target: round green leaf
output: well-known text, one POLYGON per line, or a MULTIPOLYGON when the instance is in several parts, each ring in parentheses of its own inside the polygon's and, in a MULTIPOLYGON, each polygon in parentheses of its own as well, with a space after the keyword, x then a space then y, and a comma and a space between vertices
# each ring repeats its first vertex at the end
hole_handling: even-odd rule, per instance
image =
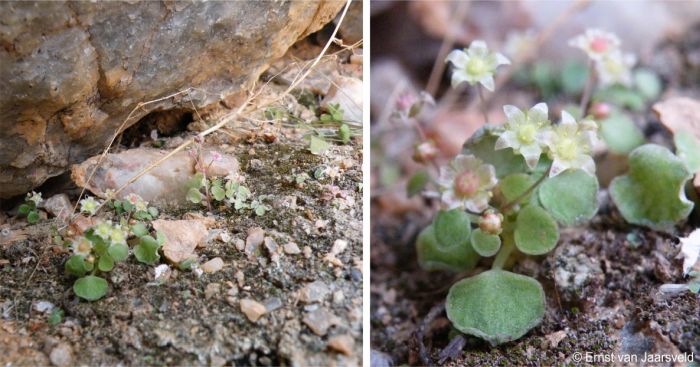
POLYGON ((38 223, 38 222, 40 218, 38 212, 35 210, 33 210, 29 212, 27 216, 27 222, 31 224, 33 224, 38 223))
POLYGON ((600 121, 600 133, 607 146, 613 153, 622 154, 627 154, 640 145, 644 144, 645 140, 644 134, 641 130, 632 120, 628 115, 620 112, 614 112, 606 119, 600 121))
POLYGON ((418 261, 422 268, 429 271, 443 270, 457 272, 469 270, 473 268, 479 259, 478 255, 468 242, 449 246, 439 243, 435 236, 434 223, 422 230, 416 241, 416 248, 418 257, 418 261))
POLYGON ((674 143, 676 147, 676 153, 679 158, 683 160, 691 173, 700 172, 700 143, 696 137, 691 133, 682 130, 674 133, 674 143))
POLYGON ((20 214, 22 214, 27 215, 32 209, 30 205, 28 204, 21 204, 18 210, 20 214))
POLYGON ((154 207, 148 207, 147 212, 154 218, 158 217, 159 213, 158 209, 154 207))
POLYGON ((471 238, 471 242, 472 246, 476 252, 480 255, 484 257, 490 257, 495 255, 499 250, 501 246, 501 240, 499 236, 495 235, 485 232, 478 228, 472 231, 471 238))
POLYGON ((65 269, 68 273, 79 277, 85 275, 89 271, 84 260, 84 257, 80 255, 72 255, 65 264, 65 269))
POLYGON ((597 178, 582 170, 568 170, 554 177, 546 179, 541 185, 539 189, 539 198, 542 205, 559 223, 569 226, 578 224, 582 222, 590 219, 594 216, 598 209, 597 198, 597 193, 599 186, 597 178))
POLYGON ((107 281, 104 279, 96 276, 90 275, 79 279, 75 282, 73 288, 76 295, 84 299, 89 301, 93 301, 97 300, 101 298, 106 294, 108 287, 107 281))
POLYGON ((522 155, 516 155, 511 148, 495 150, 495 144, 498 137, 493 131, 497 128, 490 125, 485 125, 474 133, 470 139, 465 142, 463 149, 464 154, 472 154, 486 163, 494 166, 496 170, 496 174, 499 178, 514 173, 524 172, 528 170, 522 155))
MULTIPOLYGON (((513 174, 506 176, 500 181, 499 186, 500 190, 504 197, 506 203, 511 202, 527 191, 531 187, 535 180, 530 175, 522 173, 517 174, 513 174)), ((529 195, 521 201, 526 203, 530 196, 529 195)))
POLYGON ((141 237, 149 234, 149 232, 146 226, 143 222, 138 222, 131 226, 131 230, 134 235, 138 237, 141 237))
POLYGON ((658 98, 661 93, 662 89, 662 84, 660 79, 658 75, 650 69, 641 68, 635 70, 633 78, 636 86, 639 91, 642 95, 648 99, 654 99, 658 98))
POLYGON ((192 202, 195 203, 199 203, 203 200, 203 196, 199 190, 200 189, 194 188, 190 188, 187 193, 187 199, 192 202))
POLYGON ((112 257, 108 254, 101 255, 98 261, 98 269, 103 272, 107 272, 111 271, 114 267, 114 261, 112 257))
POLYGON ((421 170, 414 174, 409 180, 407 184, 407 194, 409 198, 421 192, 430 180, 430 174, 425 170, 421 170))
POLYGON ((443 245, 447 247, 452 247, 466 244, 469 242, 471 230, 471 225, 469 217, 465 212, 458 209, 454 209, 449 211, 439 211, 435 219, 435 235, 437 240, 443 245))
POLYGON ((493 346, 520 338, 530 330, 541 322, 545 311, 544 292, 541 285, 533 278, 501 270, 489 270, 473 277, 464 279, 454 284, 449 291, 446 302, 446 310, 448 318, 456 329, 466 334, 477 336, 487 341, 493 346))
POLYGON ((220 201, 221 201, 225 198, 226 194, 225 190, 220 186, 213 186, 211 189, 212 196, 213 196, 215 200, 220 201))
POLYGON ((134 254, 138 261, 147 264, 152 264, 156 262, 160 259, 160 255, 158 254, 158 250, 160 246, 157 241, 153 237, 149 236, 142 236, 138 245, 134 247, 134 254))
POLYGON ((550 251, 556 246, 559 236, 557 224, 547 211, 537 206, 529 205, 522 209, 518 215, 514 235, 516 247, 523 253, 531 255, 539 255, 544 254, 550 251))
POLYGON ((693 208, 693 204, 685 195, 685 183, 693 177, 684 162, 664 147, 652 144, 648 144, 635 149, 629 156, 630 169, 627 175, 617 177, 611 182, 610 189, 611 198, 623 216, 629 223, 646 226, 655 230, 670 232, 675 224, 687 218, 693 208))
POLYGON ((128 246, 124 244, 114 244, 109 247, 108 252, 108 253, 115 262, 123 261, 124 260, 128 257, 128 246))

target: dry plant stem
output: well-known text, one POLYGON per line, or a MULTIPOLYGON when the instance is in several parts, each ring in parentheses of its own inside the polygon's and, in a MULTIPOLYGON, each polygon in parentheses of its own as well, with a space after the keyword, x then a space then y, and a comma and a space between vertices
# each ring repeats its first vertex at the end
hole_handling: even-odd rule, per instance
POLYGON ((547 169, 539 179, 534 183, 524 192, 516 198, 499 209, 503 214, 519 203, 523 199, 526 197, 549 176, 550 171, 551 173, 552 164, 550 164, 547 169))
POLYGON ((457 8, 452 19, 450 20, 447 33, 443 41, 439 50, 438 55, 432 69, 426 88, 427 93, 433 96, 436 92, 440 81, 446 67, 444 60, 447 54, 454 45, 457 28, 461 23, 471 2, 463 1, 457 4, 457 8))
POLYGON ((415 336, 417 340, 419 349, 419 356, 423 365, 428 366, 432 365, 429 354, 426 349, 424 342, 424 338, 426 333, 426 330, 429 326, 437 317, 440 314, 445 310, 445 303, 446 302, 442 301, 431 309, 422 321, 419 326, 416 332, 415 336))
MULTIPOLYGON (((159 165, 174 155, 178 152, 183 150, 194 142, 195 138, 202 139, 208 135, 220 129, 229 123, 235 121, 243 111, 260 93, 260 91, 250 96, 237 110, 222 117, 220 122, 199 134, 194 138, 189 139, 155 162, 151 164, 129 180, 114 192, 113 198, 128 186, 159 165)), ((287 95, 302 81, 308 76, 311 71, 318 63, 332 43, 347 12, 350 4, 353 0, 347 0, 342 13, 330 38, 323 49, 309 68, 304 73, 301 77, 296 79, 283 93, 274 100, 265 105, 269 105, 283 98, 287 95)), ((189 88, 185 90, 163 98, 145 103, 140 103, 127 118, 115 135, 110 144, 105 150, 100 158, 87 182, 89 182, 99 165, 122 128, 126 123, 135 110, 147 104, 173 97, 179 94, 193 90, 193 88, 189 88)), ((96 209, 99 211, 107 201, 103 201, 101 205, 96 209)), ((77 202, 73 212, 77 209, 77 202)), ((81 197, 85 190, 82 190, 81 197)), ((261 108, 265 106, 257 106, 261 108)))
POLYGON ((586 115, 587 108, 591 95, 595 82, 595 71, 594 64, 593 60, 589 60, 588 67, 589 74, 583 91, 579 107, 581 112, 581 117, 587 116, 586 115))

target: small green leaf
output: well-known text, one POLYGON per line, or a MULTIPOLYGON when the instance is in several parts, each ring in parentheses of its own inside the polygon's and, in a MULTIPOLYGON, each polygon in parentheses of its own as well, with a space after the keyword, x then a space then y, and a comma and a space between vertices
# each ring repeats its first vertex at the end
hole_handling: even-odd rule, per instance
POLYGON ((447 211, 439 211, 434 221, 436 239, 443 245, 448 247, 463 246, 469 243, 471 231, 471 226, 469 217, 465 212, 458 209, 447 211))
POLYGON ((681 159, 682 159, 691 173, 695 173, 700 172, 700 141, 691 133, 681 130, 674 133, 674 143, 676 147, 676 155, 681 159))
POLYGON ((330 146, 330 144, 321 138, 316 136, 312 135, 310 139, 309 149, 312 154, 319 155, 323 154, 330 146))
POLYGON ((87 267, 83 256, 79 255, 72 255, 65 264, 65 270, 70 274, 80 277, 86 274, 89 270, 87 267))
POLYGON ((646 226, 655 230, 670 232, 675 224, 687 218, 695 205, 685 195, 685 183, 692 178, 692 174, 687 170, 685 163, 666 148, 655 144, 648 144, 635 149, 629 156, 630 169, 627 175, 617 177, 610 183, 610 196, 622 215, 629 223, 646 226))
POLYGON ((645 142, 645 138, 643 133, 640 128, 636 126, 632 120, 628 115, 621 112, 614 112, 606 119, 600 121, 600 133, 603 139, 611 151, 618 154, 627 154, 645 142))
POLYGON ((571 95, 580 93, 583 89, 588 78, 589 71, 587 66, 580 62, 566 62, 561 71, 561 82, 564 92, 571 95))
POLYGON ((617 84, 600 90, 595 94, 594 99, 596 101, 603 101, 614 104, 620 107, 625 107, 637 112, 645 111, 646 105, 646 99, 640 92, 621 85, 617 84))
POLYGON ((77 280, 74 284, 73 288, 76 295, 86 300, 90 301, 94 301, 99 299, 103 297, 106 293, 108 288, 108 284, 106 280, 100 277, 90 275, 81 278, 77 280))
POLYGON ((419 235, 416 242, 416 247, 419 263, 422 268, 428 271, 442 270, 456 272, 465 271, 474 268, 479 259, 479 255, 474 250, 467 240, 466 243, 449 246, 449 245, 439 243, 435 237, 434 224, 431 224, 422 231, 419 235))
POLYGON ((635 84, 640 93, 649 100, 653 100, 658 98, 661 93, 662 89, 662 85, 661 81, 659 77, 656 73, 649 69, 641 68, 635 70, 633 76, 635 84))
POLYGON ((500 250, 501 244, 501 240, 499 236, 488 233, 483 231, 479 228, 472 231, 471 238, 471 242, 472 246, 476 252, 480 255, 484 257, 489 257, 493 256, 500 250))
POLYGON ((338 135, 342 142, 345 144, 349 143, 351 135, 350 129, 348 125, 346 124, 342 124, 339 129, 338 135))
POLYGON ((193 264, 194 266, 195 260, 193 259, 189 258, 184 260, 179 264, 178 265, 178 269, 183 271, 187 271, 192 269, 193 264))
POLYGON ((540 323, 544 315, 545 308, 544 293, 542 286, 533 278, 501 270, 490 270, 472 277, 464 279, 454 284, 449 291, 446 302, 446 308, 447 316, 455 328, 466 334, 477 336, 487 341, 493 346, 518 339, 540 323))
POLYGON ((20 214, 27 215, 31 210, 32 209, 30 205, 26 204, 21 204, 18 210, 20 214))
POLYGON ((516 155, 511 148, 495 150, 495 144, 498 138, 493 131, 497 128, 491 125, 485 125, 474 133, 470 139, 464 145, 463 150, 463 154, 472 154, 486 163, 494 166, 496 170, 496 175, 500 178, 513 173, 527 172, 527 167, 522 155, 516 155))
POLYGON ((141 237, 138 245, 134 247, 134 254, 138 261, 147 264, 152 264, 156 262, 160 259, 160 255, 158 254, 158 250, 160 247, 157 240, 150 236, 141 237))
POLYGON ((149 234, 149 232, 146 226, 143 222, 138 222, 131 226, 131 230, 134 235, 138 237, 141 237, 149 234))
POLYGON ((38 223, 40 218, 38 212, 35 210, 31 210, 27 216, 27 222, 31 224, 33 224, 38 223))
POLYGON ((205 186, 206 184, 206 180, 204 174, 200 172, 198 172, 190 178, 187 182, 186 186, 191 189, 197 189, 197 190, 205 186))
POLYGON ((153 207, 148 207, 148 212, 153 218, 157 218, 159 214, 159 212, 157 208, 153 207))
POLYGON ((61 308, 55 307, 52 311, 50 315, 47 320, 47 322, 51 325, 57 325, 61 323, 63 319, 64 313, 64 312, 61 308))
MULTIPOLYGON (((510 174, 502 179, 499 184, 500 192, 502 193, 506 203, 512 202, 523 194, 532 186, 535 181, 530 175, 520 173, 516 174, 510 174)), ((529 194, 520 202, 527 202, 531 194, 529 194)))
POLYGON ((187 199, 191 202, 197 204, 201 202, 203 198, 203 196, 199 190, 200 189, 194 188, 190 188, 187 193, 187 199))
POLYGON ((559 233, 557 225, 553 218, 549 215, 547 211, 537 206, 532 205, 528 205, 519 212, 517 219, 514 239, 516 246, 521 252, 531 255, 542 255, 552 250, 556 245, 559 238, 559 233))
POLYGON ((226 191, 220 186, 213 186, 211 189, 212 196, 213 196, 215 200, 220 201, 222 201, 226 196, 226 191))
POLYGON ((412 196, 416 195, 422 191, 430 180, 430 174, 425 170, 421 170, 414 174, 409 180, 407 184, 407 193, 408 197, 412 197, 412 196))
POLYGON ((136 211, 134 214, 134 218, 138 220, 147 220, 149 221, 153 219, 151 215, 146 211, 140 210, 142 211, 136 211))
POLYGON ((112 257, 108 254, 103 254, 105 255, 100 256, 98 262, 98 269, 103 272, 107 272, 111 271, 114 267, 114 261, 112 257))
POLYGON ((580 169, 575 170, 568 170, 556 176, 546 179, 541 185, 539 189, 539 196, 540 202, 545 209, 560 223, 567 226, 571 226, 579 224, 590 219, 594 216, 598 209, 597 198, 597 194, 599 186, 597 178, 580 169))
POLYGON ((125 260, 128 256, 128 252, 129 250, 127 245, 123 244, 113 244, 108 248, 108 253, 114 261, 119 262, 125 260))
POLYGON ((135 208, 135 206, 128 201, 126 201, 126 200, 122 202, 122 206, 123 208, 126 212, 130 212, 134 210, 135 208))

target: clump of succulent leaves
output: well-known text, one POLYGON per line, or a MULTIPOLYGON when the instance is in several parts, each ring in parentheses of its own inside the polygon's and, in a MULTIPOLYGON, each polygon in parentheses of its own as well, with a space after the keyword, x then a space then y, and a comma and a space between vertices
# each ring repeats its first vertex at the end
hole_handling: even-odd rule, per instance
POLYGON ((187 183, 188 190, 187 197, 189 201, 197 204, 211 201, 220 202, 238 211, 249 209, 253 211, 256 215, 261 216, 271 209, 270 205, 265 202, 269 202, 269 195, 264 195, 254 196, 248 188, 242 184, 242 180, 238 177, 234 177, 207 179, 203 173, 199 172, 194 175, 187 183))
POLYGON ((27 223, 34 224, 38 222, 40 218, 38 206, 43 201, 42 194, 33 191, 27 194, 26 198, 24 203, 20 205, 18 209, 20 214, 27 216, 27 223))
MULTIPOLYGON (((425 270, 460 272, 473 270, 481 258, 491 258, 491 269, 459 281, 451 286, 446 301, 447 316, 457 330, 484 339, 494 346, 519 338, 541 322, 546 308, 543 287, 536 279, 508 271, 516 260, 527 255, 536 256, 548 253, 557 245, 560 227, 577 225, 592 218, 598 210, 597 195, 599 185, 595 173, 595 163, 591 156, 598 137, 598 125, 591 119, 577 119, 563 110, 558 123, 551 122, 548 105, 540 103, 525 109, 510 105, 502 107, 507 118, 503 125, 485 125, 466 142, 461 153, 439 170, 435 179, 424 171, 409 182, 409 190, 417 191, 431 183, 436 189, 427 195, 439 198, 442 208, 436 215, 432 223, 419 234, 416 245, 419 263, 425 270)), ((464 51, 455 50, 446 58, 455 68, 452 78, 453 87, 465 82, 471 85, 493 90, 493 77, 497 67, 509 63, 508 59, 487 49, 485 43, 477 41, 464 51)), ((416 145, 416 161, 435 163, 435 146, 430 140, 416 145)))
MULTIPOLYGON (((160 259, 159 250, 165 241, 164 235, 160 233, 151 234, 147 220, 151 220, 158 215, 157 211, 136 194, 129 194, 125 200, 114 200, 111 204, 116 214, 116 221, 108 220, 103 220, 84 231, 82 235, 73 238, 65 242, 70 248, 73 254, 65 263, 65 269, 68 274, 78 277, 73 286, 76 295, 88 301, 94 301, 104 297, 108 289, 108 282, 103 275, 113 270, 116 264, 126 260, 132 252, 138 261, 145 264, 154 264, 160 259), (134 245, 131 249, 129 244, 134 245)), ((81 200, 81 212, 94 215, 100 205, 99 201, 91 197, 81 200)))

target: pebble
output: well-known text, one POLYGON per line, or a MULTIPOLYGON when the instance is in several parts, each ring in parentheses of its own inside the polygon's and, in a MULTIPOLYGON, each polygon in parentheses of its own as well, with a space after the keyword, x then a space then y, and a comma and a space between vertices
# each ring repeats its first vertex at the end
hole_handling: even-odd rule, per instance
POLYGON ((34 303, 33 307, 37 312, 44 313, 51 312, 55 307, 53 303, 46 301, 39 301, 35 303, 34 303))
POLYGON ((282 307, 283 305, 282 301, 280 298, 276 297, 271 297, 264 302, 267 312, 268 313, 278 309, 282 307))
POLYGON ((354 340, 351 336, 347 335, 337 335, 329 338, 328 345, 330 348, 348 356, 352 354, 352 351, 354 347, 354 340))
POLYGON ((71 202, 66 194, 57 194, 45 200, 43 207, 52 215, 61 219, 65 219, 69 217, 72 213, 73 208, 71 202))
POLYGON ((217 257, 208 261, 201 266, 203 271, 207 273, 214 273, 219 271, 223 268, 224 264, 223 260, 219 257, 217 257))
POLYGON ((303 256, 308 259, 309 258, 311 258, 312 254, 312 249, 308 246, 304 246, 303 251, 303 256))
POLYGON ((244 240, 239 238, 235 238, 234 240, 234 244, 237 250, 242 251, 246 250, 245 249, 245 242, 244 240))
POLYGON ((250 321, 255 322, 267 312, 267 308, 262 304, 252 299, 245 298, 240 301, 240 306, 241 310, 246 316, 250 321))
POLYGON ((220 293, 221 288, 221 284, 219 283, 210 283, 206 286, 205 291, 205 299, 210 299, 212 298, 219 293, 220 293))
POLYGON ((250 259, 255 255, 258 247, 263 243, 265 233, 263 229, 259 227, 255 227, 248 230, 247 235, 245 247, 245 252, 250 259))
POLYGON ((304 286, 299 292, 299 298, 302 302, 307 303, 322 302, 330 291, 328 287, 324 282, 318 280, 304 286))
POLYGON ((218 234, 218 239, 222 242, 227 243, 231 241, 231 236, 227 231, 223 231, 218 234))
POLYGON ((269 237, 265 237, 264 240, 264 244, 269 254, 273 254, 277 252, 278 248, 278 246, 276 242, 273 238, 269 237))
POLYGON ((337 239, 334 243, 331 249, 330 254, 335 255, 342 254, 340 253, 344 252, 348 245, 348 244, 347 240, 337 239))
POLYGON ((291 255, 299 254, 302 252, 301 251, 297 244, 293 242, 289 242, 283 246, 283 249, 285 253, 291 255))
POLYGON ((333 293, 333 303, 337 305, 338 305, 342 304, 345 299, 344 294, 342 291, 339 290, 333 293))
POLYGON ((172 274, 172 272, 170 268, 167 264, 161 264, 154 269, 154 280, 160 282, 164 282, 168 280, 172 274))
POLYGON ((337 317, 328 311, 324 308, 320 308, 316 310, 308 313, 307 313, 302 320, 316 335, 323 336, 327 333, 329 328, 334 325, 337 325, 339 321, 337 317))
POLYGON ((49 358, 52 364, 59 367, 71 366, 73 361, 73 352, 69 344, 65 343, 60 343, 55 347, 51 350, 49 358))
POLYGON ((235 273, 235 277, 237 281, 239 287, 244 287, 245 281, 245 276, 243 272, 239 270, 235 273))

